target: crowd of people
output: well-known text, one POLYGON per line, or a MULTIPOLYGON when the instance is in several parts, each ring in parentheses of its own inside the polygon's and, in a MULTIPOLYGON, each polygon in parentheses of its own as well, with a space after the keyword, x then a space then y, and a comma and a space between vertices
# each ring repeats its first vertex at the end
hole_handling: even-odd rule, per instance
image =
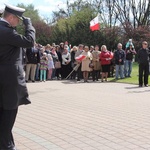
POLYGON ((134 57, 137 53, 135 49, 131 39, 129 39, 124 50, 121 43, 118 43, 116 50, 113 52, 107 50, 107 46, 103 44, 100 48, 98 45, 92 46, 88 46, 81 44, 72 47, 62 42, 58 45, 52 44, 53 45, 48 44, 45 46, 35 43, 34 47, 25 50, 26 52, 24 53, 25 71, 26 72, 25 79, 27 83, 30 79, 32 82, 39 81, 56 80, 61 80, 68 79, 80 81, 82 78, 84 82, 88 82, 89 79, 96 81, 101 80, 101 82, 107 82, 107 78, 111 76, 115 78, 116 80, 121 79, 128 77, 131 77, 132 68, 132 64, 134 57))
MULTIPOLYGON (((102 82, 107 81, 107 77, 111 75, 110 73, 111 71, 113 76, 114 65, 115 67, 115 79, 118 80, 119 78, 130 77, 132 69, 132 63, 133 57, 136 53, 134 46, 130 39, 126 46, 124 51, 121 43, 118 43, 117 48, 113 53, 108 50, 106 45, 102 45, 99 49, 99 45, 87 47, 81 44, 78 46, 74 46, 71 48, 68 44, 60 43, 60 45, 48 44, 45 46, 35 43, 35 30, 32 24, 31 19, 24 16, 25 9, 18 7, 10 5, 6 5, 2 17, 0 21, 0 76, 0 119, 0 150, 16 150, 16 148, 13 136, 12 131, 16 118, 18 111, 18 107, 23 104, 26 105, 31 103, 25 81, 28 82, 30 79, 33 83, 36 80, 43 81, 55 79, 72 79, 80 81, 82 79, 87 83, 91 76, 93 81, 98 81, 100 78, 102 82), (19 24, 21 19, 25 27, 24 35, 17 33, 16 28, 19 24), (24 76, 24 68, 25 70, 25 79, 24 76), (24 65, 23 67, 22 62, 24 65)), ((142 43, 142 48, 138 52, 137 56, 139 64, 139 87, 143 87, 143 83, 147 88, 148 84, 149 64, 149 53, 148 44, 145 40, 142 43), (144 74, 144 81, 143 78, 143 72, 144 74)))

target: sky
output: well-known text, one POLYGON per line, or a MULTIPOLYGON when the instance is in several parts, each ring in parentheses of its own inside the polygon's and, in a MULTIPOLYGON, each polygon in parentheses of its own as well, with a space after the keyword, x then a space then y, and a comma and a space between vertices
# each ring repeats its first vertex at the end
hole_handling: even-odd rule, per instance
MULTIPOLYGON (((52 16, 52 11, 57 11, 61 8, 65 8, 66 6, 66 0, 0 0, 0 9, 5 8, 5 5, 3 4, 8 4, 17 6, 15 5, 20 4, 22 3, 26 5, 31 4, 33 4, 36 10, 37 8, 41 17, 48 17, 52 16)), ((73 0, 68 1, 71 2, 75 0, 73 0)))

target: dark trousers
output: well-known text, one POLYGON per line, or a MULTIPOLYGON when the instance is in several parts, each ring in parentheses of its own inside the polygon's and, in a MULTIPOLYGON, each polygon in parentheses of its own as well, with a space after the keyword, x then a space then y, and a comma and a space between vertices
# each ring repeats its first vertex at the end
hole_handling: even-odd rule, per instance
POLYGON ((100 70, 93 70, 92 73, 92 78, 94 82, 96 78, 97 82, 98 81, 100 74, 100 70))
POLYGON ((55 74, 58 79, 60 79, 58 78, 62 76, 61 72, 61 68, 57 68, 59 69, 56 69, 56 73, 55 74))
POLYGON ((81 69, 81 65, 80 65, 77 71, 77 80, 79 80, 83 78, 82 72, 81 69))
POLYGON ((10 110, 3 110, 1 107, 0 110, 0 150, 16 150, 15 147, 14 141, 12 133, 12 128, 13 128, 17 113, 18 109, 10 110))
POLYGON ((139 64, 139 85, 143 85, 143 72, 144 74, 144 85, 147 85, 148 83, 149 67, 149 64, 147 63, 145 64, 139 64))
POLYGON ((64 79, 68 76, 71 71, 71 65, 69 64, 67 65, 62 65, 62 79, 64 79))

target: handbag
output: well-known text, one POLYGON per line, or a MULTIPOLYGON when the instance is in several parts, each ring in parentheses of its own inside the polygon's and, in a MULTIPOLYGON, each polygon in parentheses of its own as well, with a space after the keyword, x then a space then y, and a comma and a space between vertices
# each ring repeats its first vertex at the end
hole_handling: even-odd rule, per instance
POLYGON ((56 61, 55 64, 55 68, 57 69, 61 68, 61 64, 60 61, 56 61))
POLYGON ((94 66, 92 62, 90 62, 89 65, 90 68, 94 68, 94 66))

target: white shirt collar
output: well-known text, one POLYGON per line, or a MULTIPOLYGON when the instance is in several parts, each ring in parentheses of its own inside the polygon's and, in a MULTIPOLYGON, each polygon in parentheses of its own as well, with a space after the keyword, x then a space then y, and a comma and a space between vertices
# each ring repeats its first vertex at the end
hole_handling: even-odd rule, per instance
POLYGON ((1 18, 1 21, 3 21, 9 24, 11 24, 3 18, 1 18))

